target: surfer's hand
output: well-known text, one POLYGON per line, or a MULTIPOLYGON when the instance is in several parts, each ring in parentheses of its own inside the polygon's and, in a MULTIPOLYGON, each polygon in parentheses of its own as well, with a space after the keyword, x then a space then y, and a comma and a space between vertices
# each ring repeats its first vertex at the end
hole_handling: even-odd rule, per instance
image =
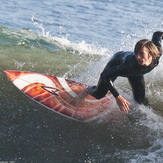
POLYGON ((123 97, 119 95, 120 96, 116 97, 116 101, 121 111, 126 112, 124 113, 128 113, 129 109, 129 107, 130 103, 123 98, 123 97))

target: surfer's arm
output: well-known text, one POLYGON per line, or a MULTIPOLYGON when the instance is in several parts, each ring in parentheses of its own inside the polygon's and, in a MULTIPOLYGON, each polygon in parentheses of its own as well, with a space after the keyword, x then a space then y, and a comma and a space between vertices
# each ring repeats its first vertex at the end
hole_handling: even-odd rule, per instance
POLYGON ((108 67, 110 68, 105 68, 103 72, 101 74, 101 78, 107 89, 112 93, 115 98, 119 96, 119 94, 112 81, 114 81, 112 80, 114 77, 114 80, 118 77, 116 76, 112 76, 110 73, 110 71, 113 71, 111 70, 115 68, 112 68, 108 67))
POLYGON ((115 80, 117 76, 118 78, 118 74, 120 74, 120 69, 118 72, 118 67, 106 67, 102 73, 101 74, 101 78, 103 81, 103 82, 108 90, 112 93, 115 98, 118 105, 121 111, 126 112, 124 113, 128 113, 129 109, 129 102, 126 100, 120 95, 112 82, 112 78, 113 79, 115 80), (110 77, 111 76, 113 77, 110 77))
POLYGON ((113 84, 111 80, 107 81, 107 82, 103 80, 103 82, 104 82, 106 87, 108 88, 106 89, 109 89, 111 93, 112 93, 116 100, 118 107, 119 105, 120 110, 126 113, 128 113, 129 109, 129 105, 130 103, 119 94, 117 90, 113 84))
POLYGON ((116 88, 113 83, 118 76, 124 76, 127 72, 128 67, 123 64, 119 64, 121 65, 113 66, 114 67, 106 66, 105 68, 101 74, 101 78, 107 89, 112 93, 115 98, 119 96, 119 94, 116 88))
POLYGON ((157 47, 160 53, 160 57, 161 56, 163 51, 162 52, 162 47, 161 43, 163 38, 163 32, 159 31, 155 32, 154 33, 152 39, 152 41, 157 47))

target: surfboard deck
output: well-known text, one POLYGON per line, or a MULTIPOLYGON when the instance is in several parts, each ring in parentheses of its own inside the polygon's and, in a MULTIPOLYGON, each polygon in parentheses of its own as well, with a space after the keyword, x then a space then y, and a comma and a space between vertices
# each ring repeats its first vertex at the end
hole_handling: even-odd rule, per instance
POLYGON ((4 71, 7 76, 15 86, 25 94, 35 101, 49 109, 55 112, 65 116, 74 120, 83 121, 87 121, 95 117, 96 116, 98 116, 103 112, 109 108, 110 100, 112 97, 110 93, 108 93, 105 97, 100 100, 97 100, 93 97, 89 95, 86 98, 78 107, 71 105, 72 100, 85 88, 89 86, 88 85, 77 82, 62 78, 48 75, 30 72, 16 71, 4 71))

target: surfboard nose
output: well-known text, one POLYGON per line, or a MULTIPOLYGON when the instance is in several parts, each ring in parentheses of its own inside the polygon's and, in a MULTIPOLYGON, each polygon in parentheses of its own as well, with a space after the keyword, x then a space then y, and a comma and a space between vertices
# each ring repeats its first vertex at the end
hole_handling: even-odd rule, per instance
POLYGON ((20 77, 20 72, 18 71, 5 70, 4 72, 9 79, 13 82, 19 75, 20 77))

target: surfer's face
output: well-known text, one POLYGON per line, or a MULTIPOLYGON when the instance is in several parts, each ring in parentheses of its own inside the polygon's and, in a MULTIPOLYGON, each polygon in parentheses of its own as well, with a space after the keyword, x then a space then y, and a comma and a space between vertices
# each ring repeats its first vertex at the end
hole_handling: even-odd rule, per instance
POLYGON ((152 55, 151 55, 146 47, 142 47, 144 48, 141 48, 139 52, 135 55, 139 65, 144 66, 149 66, 151 64, 152 60, 152 55))

